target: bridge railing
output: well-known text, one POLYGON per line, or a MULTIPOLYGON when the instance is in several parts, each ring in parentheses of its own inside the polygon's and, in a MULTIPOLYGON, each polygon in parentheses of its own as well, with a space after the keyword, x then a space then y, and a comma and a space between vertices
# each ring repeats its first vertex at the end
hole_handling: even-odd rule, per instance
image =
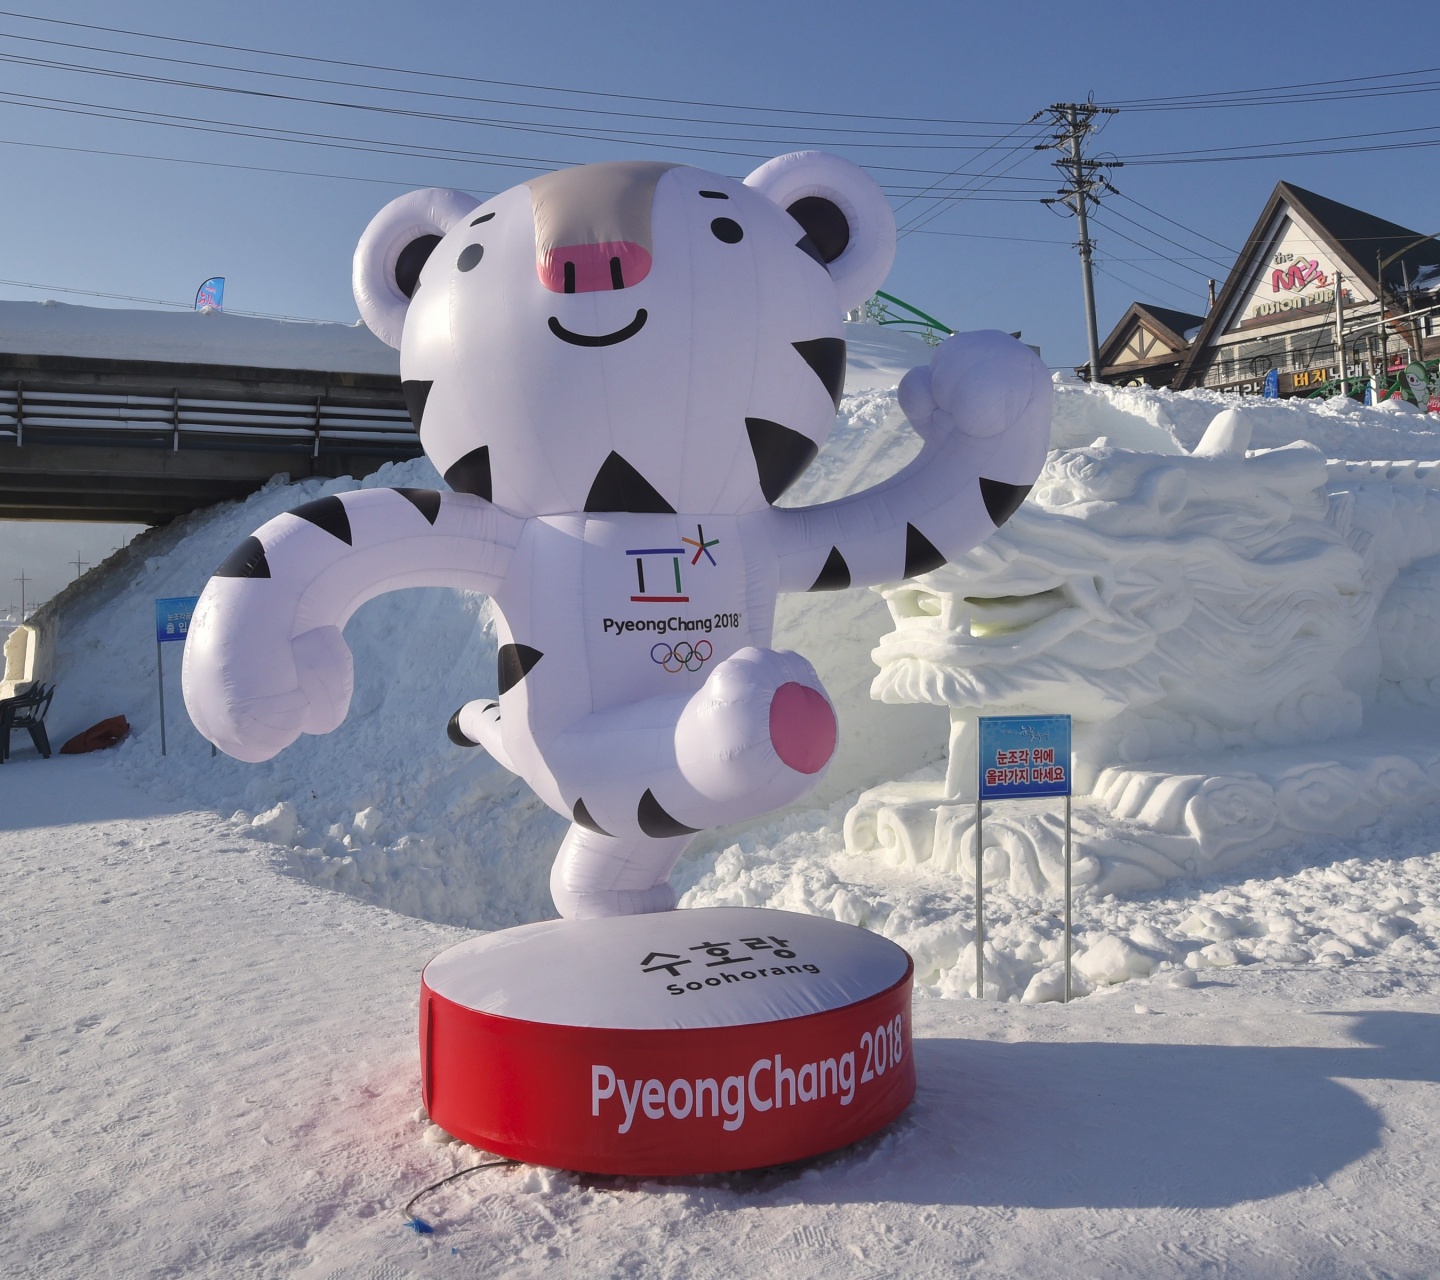
POLYGON ((318 457, 327 445, 347 452, 420 453, 419 440, 405 407, 357 406, 323 396, 302 400, 266 399, 262 397, 204 398, 181 395, 80 392, 73 389, 23 381, 0 389, 0 447, 30 443, 103 443, 172 448, 264 447, 308 452, 318 457))

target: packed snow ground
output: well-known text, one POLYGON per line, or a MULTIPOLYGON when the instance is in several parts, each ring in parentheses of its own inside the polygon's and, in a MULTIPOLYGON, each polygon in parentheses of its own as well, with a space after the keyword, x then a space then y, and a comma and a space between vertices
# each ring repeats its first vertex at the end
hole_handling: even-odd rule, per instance
MULTIPOLYGON (((1440 817, 1422 816, 1144 895, 1077 902, 1078 1002, 1049 1004, 1058 990, 1059 901, 989 893, 986 1002, 965 999, 975 970, 970 895, 946 875, 844 853, 842 820, 861 787, 941 769, 947 725, 940 709, 873 704, 869 651, 891 622, 877 596, 859 591, 784 600, 778 640, 812 656, 842 712, 842 756, 811 806, 699 842, 680 870, 684 906, 740 902, 828 914, 895 937, 916 956, 918 1101, 897 1125, 864 1145, 800 1168, 726 1178, 639 1184, 527 1169, 486 1170, 424 1202, 435 1236, 407 1233, 397 1212, 412 1191, 476 1158, 435 1132, 417 1109, 416 996, 420 966, 464 933, 552 915, 545 880, 564 826, 484 754, 451 748, 442 729, 455 706, 494 687, 494 638, 485 601, 446 591, 397 593, 366 605, 347 628, 358 679, 349 721, 259 767, 214 757, 182 717, 178 645, 166 646, 169 755, 160 757, 152 598, 197 593, 222 556, 269 516, 350 482, 288 482, 145 536, 56 599, 60 631, 53 741, 119 711, 137 727, 130 741, 100 757, 37 759, 24 738, 0 773, 0 967, 5 1060, 0 1125, 0 1270, 21 1275, 657 1275, 1331 1276, 1436 1274, 1440 1044, 1440 817)), ((814 501, 896 468, 914 450, 886 383, 923 349, 861 332, 838 433, 793 500, 814 501)), ((1217 396, 1061 389, 1056 444, 1095 439, 1162 452, 1190 448, 1226 401, 1217 396)), ((1440 446, 1425 417, 1290 402, 1265 407, 1256 448, 1309 438, 1335 457, 1437 458, 1440 446)), ((424 461, 386 470, 364 484, 434 484, 424 461)))
MULTIPOLYGON (((283 855, 215 815, 160 801, 101 757, 38 759, 22 748, 0 771, 0 856, 6 869, 0 931, 4 1066, 0 1084, 0 1272, 14 1277, 291 1276, 400 1280, 417 1276, 834 1277, 1430 1277, 1436 1273, 1435 1213, 1440 1204, 1440 980, 1399 953, 1300 968, 1271 961, 1208 972, 1190 988, 1166 976, 1131 982, 1072 1004, 1032 1006, 920 996, 915 1009, 918 1099, 897 1125, 857 1147, 801 1166, 739 1176, 653 1182, 590 1178, 526 1167, 482 1171, 421 1201, 435 1234, 415 1236, 398 1213, 414 1191, 478 1158, 434 1132, 418 1109, 417 976, 422 963, 465 933, 377 908, 286 875, 283 855)), ((1397 834, 1389 856, 1315 865, 1294 878, 1340 910, 1368 884, 1437 901, 1440 827, 1397 834)))

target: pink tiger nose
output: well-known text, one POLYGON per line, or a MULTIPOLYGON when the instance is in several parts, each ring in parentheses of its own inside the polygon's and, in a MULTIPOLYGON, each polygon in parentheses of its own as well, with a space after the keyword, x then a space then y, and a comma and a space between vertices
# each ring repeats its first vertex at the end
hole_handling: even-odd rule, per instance
POLYGON ((569 294, 621 289, 638 284, 649 274, 652 262, 650 251, 631 241, 602 241, 597 243, 568 245, 542 251, 537 258, 537 270, 542 283, 550 291, 569 294))

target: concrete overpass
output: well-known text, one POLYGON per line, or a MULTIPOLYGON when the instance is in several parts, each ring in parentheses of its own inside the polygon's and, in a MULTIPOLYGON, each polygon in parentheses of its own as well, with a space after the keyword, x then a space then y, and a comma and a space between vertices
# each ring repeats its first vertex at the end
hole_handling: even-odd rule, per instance
POLYGON ((119 311, 29 303, 0 303, 0 519, 164 523, 182 513, 251 492, 282 471, 293 476, 364 476, 387 461, 414 458, 421 450, 401 394, 396 354, 366 333, 342 325, 305 325, 240 317, 119 311))

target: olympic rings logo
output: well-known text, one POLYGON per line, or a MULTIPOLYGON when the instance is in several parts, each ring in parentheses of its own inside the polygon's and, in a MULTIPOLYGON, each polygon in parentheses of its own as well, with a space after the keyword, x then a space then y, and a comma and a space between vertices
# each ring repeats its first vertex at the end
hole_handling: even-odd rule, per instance
POLYGON ((674 645, 663 642, 655 643, 650 652, 651 659, 669 673, 676 674, 683 670, 697 672, 713 655, 713 647, 708 640, 701 639, 696 645, 684 640, 674 645))

